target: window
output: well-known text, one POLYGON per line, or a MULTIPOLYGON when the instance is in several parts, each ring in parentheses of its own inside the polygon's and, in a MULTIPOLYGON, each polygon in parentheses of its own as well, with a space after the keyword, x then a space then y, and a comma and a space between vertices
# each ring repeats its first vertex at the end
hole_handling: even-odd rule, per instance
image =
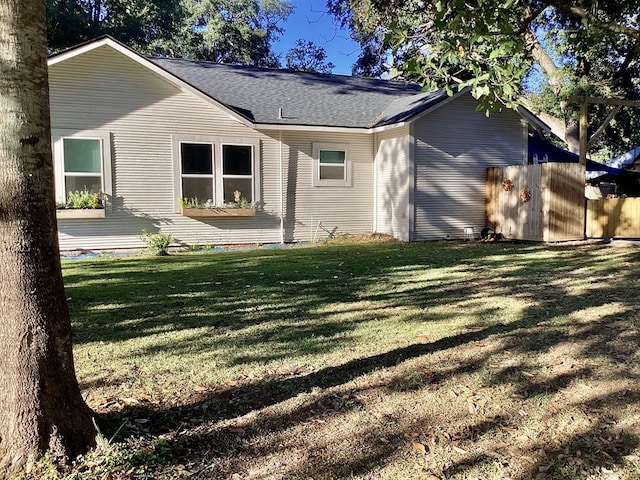
POLYGON ((231 203, 239 199, 246 199, 248 203, 253 203, 253 147, 249 145, 225 145, 222 146, 222 165, 223 203, 231 203))
POLYGON ((53 135, 53 148, 56 182, 56 202, 66 203, 69 192, 73 192, 87 190, 91 193, 106 194, 111 195, 111 186, 110 167, 111 163, 110 152, 110 136, 108 132, 96 131, 80 131, 54 130, 53 135))
POLYGON ((213 144, 180 142, 181 189, 181 198, 193 199, 197 199, 198 203, 202 204, 209 202, 213 203, 215 197, 214 193, 213 144))
POLYGON ((340 145, 334 145, 314 144, 314 163, 313 186, 351 186, 351 171, 349 156, 349 150, 348 146, 340 145))
POLYGON ((258 181, 259 175, 259 142, 254 139, 227 138, 192 135, 174 135, 173 142, 175 173, 176 211, 180 211, 179 206, 179 198, 196 199, 201 206, 206 205, 210 199, 210 206, 223 206, 245 200, 250 204, 254 204, 260 199, 258 181))

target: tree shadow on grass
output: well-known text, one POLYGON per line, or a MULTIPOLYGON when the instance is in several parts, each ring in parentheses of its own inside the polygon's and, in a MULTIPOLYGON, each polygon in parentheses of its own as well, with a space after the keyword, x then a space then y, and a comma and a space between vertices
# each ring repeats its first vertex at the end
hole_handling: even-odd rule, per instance
MULTIPOLYGON (((532 300, 515 321, 482 320, 499 316, 494 309, 484 311, 468 331, 371 355, 296 376, 254 379, 193 394, 176 405, 136 405, 100 418, 111 429, 125 420, 130 433, 164 439, 170 452, 157 472, 187 464, 196 478, 226 478, 239 471, 243 478, 337 478, 385 476, 385 469, 404 462, 410 475, 433 472, 446 478, 505 470, 514 478, 580 478, 582 474, 619 469, 638 446, 638 436, 621 428, 624 418, 612 418, 608 411, 622 412, 629 401, 632 413, 638 414, 638 371, 633 362, 638 351, 628 349, 640 341, 635 314, 637 275, 630 266, 638 260, 637 252, 620 256, 618 265, 592 265, 588 250, 577 252, 567 267, 568 250, 557 260, 544 259, 544 249, 529 250, 542 258, 526 262, 525 255, 516 252, 509 274, 459 283, 451 281, 421 289, 402 284, 397 294, 373 293, 378 298, 392 299, 399 305, 416 305, 428 309, 436 304, 426 293, 439 296, 437 301, 464 302, 470 297, 500 291, 532 300), (412 409, 405 396, 413 395, 425 403, 434 397, 459 413, 448 426, 435 410, 412 409), (449 395, 463 379, 476 379, 505 405, 498 411, 479 393, 449 395), (616 276, 590 285, 565 285, 564 279, 585 267, 616 276), (587 321, 581 318, 584 311, 610 302, 620 305, 616 314, 587 321), (378 395, 380 402, 403 395, 404 402, 381 412, 372 399, 378 395), (526 411, 540 404, 546 417, 531 425, 526 411), (549 430, 561 424, 564 436, 553 439, 541 429, 545 421, 549 430), (351 433, 340 430, 340 424, 348 415, 358 418, 351 433), (580 417, 573 428, 566 427, 566 414, 580 417), (556 354, 567 346, 567 365, 556 354), (451 355, 452 363, 443 368, 441 356, 451 355), (413 442, 424 446, 425 452, 410 449, 413 442), (301 428, 310 439, 298 445, 303 437, 301 428), (609 389, 601 392, 592 390, 600 385, 609 389), (561 409, 551 408, 558 401, 561 409)), ((489 268, 494 254, 498 263, 503 253, 494 251, 476 262, 476 269, 489 268)), ((295 333, 278 340, 284 344, 297 342, 295 333)), ((331 325, 323 324, 324 336, 331 337, 331 325)), ((398 263, 377 269, 379 276, 398 263)), ((363 291, 353 288, 348 294, 355 297, 363 291)), ((269 336, 260 339, 268 346, 269 336)))

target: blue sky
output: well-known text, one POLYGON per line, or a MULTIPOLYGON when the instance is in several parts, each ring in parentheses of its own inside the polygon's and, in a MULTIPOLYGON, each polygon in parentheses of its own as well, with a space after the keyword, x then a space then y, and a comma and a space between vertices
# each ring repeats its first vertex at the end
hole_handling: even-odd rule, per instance
POLYGON ((328 56, 328 61, 332 62, 335 66, 333 73, 351 75, 351 67, 358 57, 358 45, 349 39, 348 32, 340 31, 334 23, 334 19, 326 13, 326 5, 324 0, 293 0, 289 2, 294 6, 295 10, 283 26, 285 31, 281 39, 274 44, 274 50, 280 54, 283 62, 286 54, 295 44, 296 40, 302 39, 314 42, 318 46, 324 48, 328 56))

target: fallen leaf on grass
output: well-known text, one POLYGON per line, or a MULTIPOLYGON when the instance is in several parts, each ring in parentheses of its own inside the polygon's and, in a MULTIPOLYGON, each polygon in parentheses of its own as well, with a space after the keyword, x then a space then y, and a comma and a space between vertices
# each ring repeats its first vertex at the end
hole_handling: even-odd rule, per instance
POLYGON ((524 460, 532 464, 535 464, 536 462, 537 461, 533 458, 528 456, 520 456, 519 458, 524 460))
POLYGON ((468 412, 473 415, 475 415, 478 413, 476 405, 473 402, 469 401, 468 404, 468 412))
POLYGON ((452 449, 458 453, 463 454, 467 454, 470 452, 466 450, 457 446, 453 445, 452 449))
POLYGON ((425 446, 421 443, 417 442, 413 442, 412 445, 412 450, 420 454, 425 455, 427 454, 427 450, 425 446))
POLYGON ((231 433, 233 433, 241 436, 244 435, 246 432, 246 430, 240 427, 232 427, 227 430, 231 433))

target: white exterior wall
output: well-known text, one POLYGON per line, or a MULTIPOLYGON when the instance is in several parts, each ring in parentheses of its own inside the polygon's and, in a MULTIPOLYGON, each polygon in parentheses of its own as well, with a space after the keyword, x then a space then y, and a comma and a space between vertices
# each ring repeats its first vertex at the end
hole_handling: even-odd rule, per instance
POLYGON ((181 90, 137 63, 108 47, 100 47, 88 53, 71 58, 50 67, 50 85, 52 129, 109 131, 112 140, 113 196, 108 198, 106 218, 94 220, 58 220, 61 249, 102 249, 138 247, 142 245, 138 237, 142 230, 172 232, 178 242, 189 244, 206 244, 278 242, 280 237, 278 177, 277 142, 232 119, 223 111, 181 90), (260 170, 261 209, 254 217, 221 219, 211 218, 197 220, 179 215, 176 208, 179 192, 174 191, 174 159, 172 149, 172 135, 198 135, 257 139, 260 143, 260 170))
POLYGON ((376 223, 375 228, 376 232, 390 235, 402 241, 410 241, 410 219, 411 215, 410 202, 412 184, 411 155, 410 149, 411 145, 410 128, 406 126, 376 134, 377 146, 375 163, 376 167, 376 223))
POLYGON ((327 237, 317 222, 337 233, 361 233, 373 230, 373 134, 284 132, 282 150, 278 131, 259 132, 231 118, 228 113, 178 88, 141 65, 109 47, 104 46, 53 65, 49 68, 52 129, 107 131, 111 138, 113 195, 107 199, 106 217, 102 219, 58 220, 61 250, 135 248, 143 245, 138 236, 142 230, 171 232, 178 242, 185 244, 240 244, 280 242, 284 234, 285 241, 300 241, 327 237), (238 138, 259 141, 259 203, 260 207, 254 217, 192 219, 179 214, 177 208, 179 192, 175 191, 172 139, 174 135, 238 138), (347 187, 313 187, 313 143, 345 144, 350 146, 351 185, 347 187), (281 230, 281 205, 286 219, 281 230), (283 198, 281 202, 281 151, 282 164, 283 198))
POLYGON ((284 157, 283 168, 284 211, 284 241, 304 241, 326 238, 329 234, 317 225, 320 223, 332 233, 359 233, 372 232, 373 226, 373 135, 357 133, 282 132, 284 157), (349 163, 351 182, 350 186, 313 186, 313 144, 325 144, 342 145, 349 148, 349 163))
POLYGON ((477 103, 470 95, 463 95, 450 101, 416 121, 413 130, 415 145, 414 224, 412 240, 428 240, 454 238, 464 238, 464 227, 473 227, 477 237, 485 226, 485 187, 487 166, 521 165, 526 151, 526 141, 519 115, 511 110, 493 113, 487 118, 484 112, 475 110, 477 103))

